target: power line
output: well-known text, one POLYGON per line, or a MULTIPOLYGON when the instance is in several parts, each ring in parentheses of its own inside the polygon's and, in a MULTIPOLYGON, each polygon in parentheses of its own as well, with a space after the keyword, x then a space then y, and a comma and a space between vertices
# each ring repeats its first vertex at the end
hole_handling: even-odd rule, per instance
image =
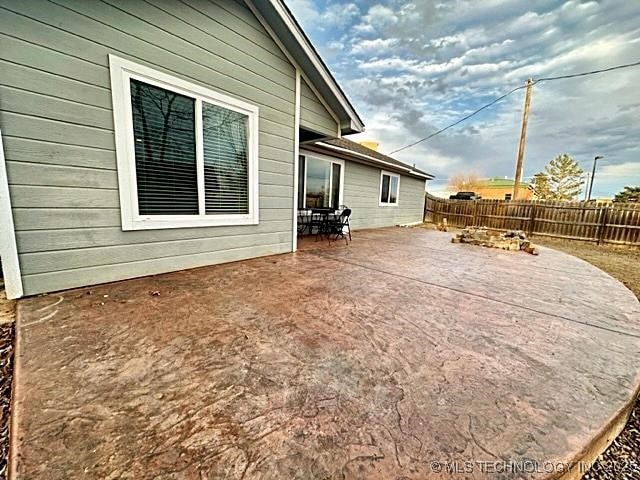
POLYGON ((513 89, 505 94, 495 99, 491 102, 478 109, 464 117, 453 123, 445 127, 430 135, 408 145, 400 148, 389 153, 389 155, 396 153, 416 145, 429 139, 459 124, 475 115, 505 98, 510 95, 516 91, 526 88, 526 85, 524 85, 513 89))
MULTIPOLYGON (((515 88, 500 96, 471 113, 451 124, 427 136, 391 152, 387 155, 392 155, 401 151, 405 150, 430 139, 457 125, 474 116, 497 103, 517 91, 528 87, 524 85, 515 88)), ((632 63, 619 65, 612 67, 573 74, 559 76, 539 78, 533 81, 532 85, 543 82, 587 76, 640 65, 640 61, 632 63)))
POLYGON ((535 83, 546 81, 551 81, 555 80, 572 78, 586 76, 601 73, 607 72, 620 69, 627 68, 640 65, 640 61, 637 62, 620 65, 603 69, 589 71, 576 74, 572 74, 552 77, 545 77, 537 79, 535 83))

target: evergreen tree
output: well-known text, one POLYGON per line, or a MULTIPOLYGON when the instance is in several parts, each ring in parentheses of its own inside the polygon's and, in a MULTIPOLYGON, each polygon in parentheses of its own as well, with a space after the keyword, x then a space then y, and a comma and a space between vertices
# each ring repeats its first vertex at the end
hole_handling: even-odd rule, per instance
POLYGON ((531 183, 531 187, 534 193, 536 199, 547 200, 552 198, 552 194, 549 182, 549 177, 543 172, 539 172, 534 175, 531 183))
POLYGON ((629 203, 640 203, 640 186, 633 187, 629 186, 625 186, 623 190, 617 194, 616 194, 614 198, 614 202, 629 203))
POLYGON ((581 193, 584 182, 582 176, 584 172, 573 158, 567 154, 561 154, 549 162, 545 168, 545 174, 547 175, 551 192, 551 199, 556 200, 572 200, 581 193))

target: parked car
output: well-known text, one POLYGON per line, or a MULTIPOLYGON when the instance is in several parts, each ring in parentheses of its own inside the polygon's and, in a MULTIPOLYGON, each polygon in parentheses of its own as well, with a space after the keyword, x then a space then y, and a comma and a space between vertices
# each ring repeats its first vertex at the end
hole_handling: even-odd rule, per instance
POLYGON ((475 192, 458 192, 454 195, 450 195, 449 199, 460 200, 476 200, 481 199, 481 195, 476 195, 475 192))

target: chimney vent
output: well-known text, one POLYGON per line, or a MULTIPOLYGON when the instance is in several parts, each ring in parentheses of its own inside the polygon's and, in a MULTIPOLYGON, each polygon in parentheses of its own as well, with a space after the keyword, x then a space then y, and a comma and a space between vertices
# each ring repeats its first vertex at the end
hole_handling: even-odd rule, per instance
POLYGON ((379 144, 376 140, 368 139, 364 140, 362 140, 358 142, 360 144, 372 150, 377 151, 379 144))

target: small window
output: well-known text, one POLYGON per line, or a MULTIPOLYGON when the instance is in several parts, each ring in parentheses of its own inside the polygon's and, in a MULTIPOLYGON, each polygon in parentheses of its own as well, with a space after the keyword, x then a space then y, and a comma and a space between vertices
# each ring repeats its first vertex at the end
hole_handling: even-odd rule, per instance
POLYGON ((110 55, 110 61, 122 222, 123 230, 254 224, 258 224, 258 108, 222 94, 110 55))
POLYGON ((385 171, 381 171, 380 192, 380 199, 379 206, 397 206, 399 199, 399 191, 400 177, 399 175, 390 173, 385 171))
POLYGON ((504 199, 507 200, 511 200, 512 198, 512 194, 508 193, 509 194, 505 194, 504 199))

